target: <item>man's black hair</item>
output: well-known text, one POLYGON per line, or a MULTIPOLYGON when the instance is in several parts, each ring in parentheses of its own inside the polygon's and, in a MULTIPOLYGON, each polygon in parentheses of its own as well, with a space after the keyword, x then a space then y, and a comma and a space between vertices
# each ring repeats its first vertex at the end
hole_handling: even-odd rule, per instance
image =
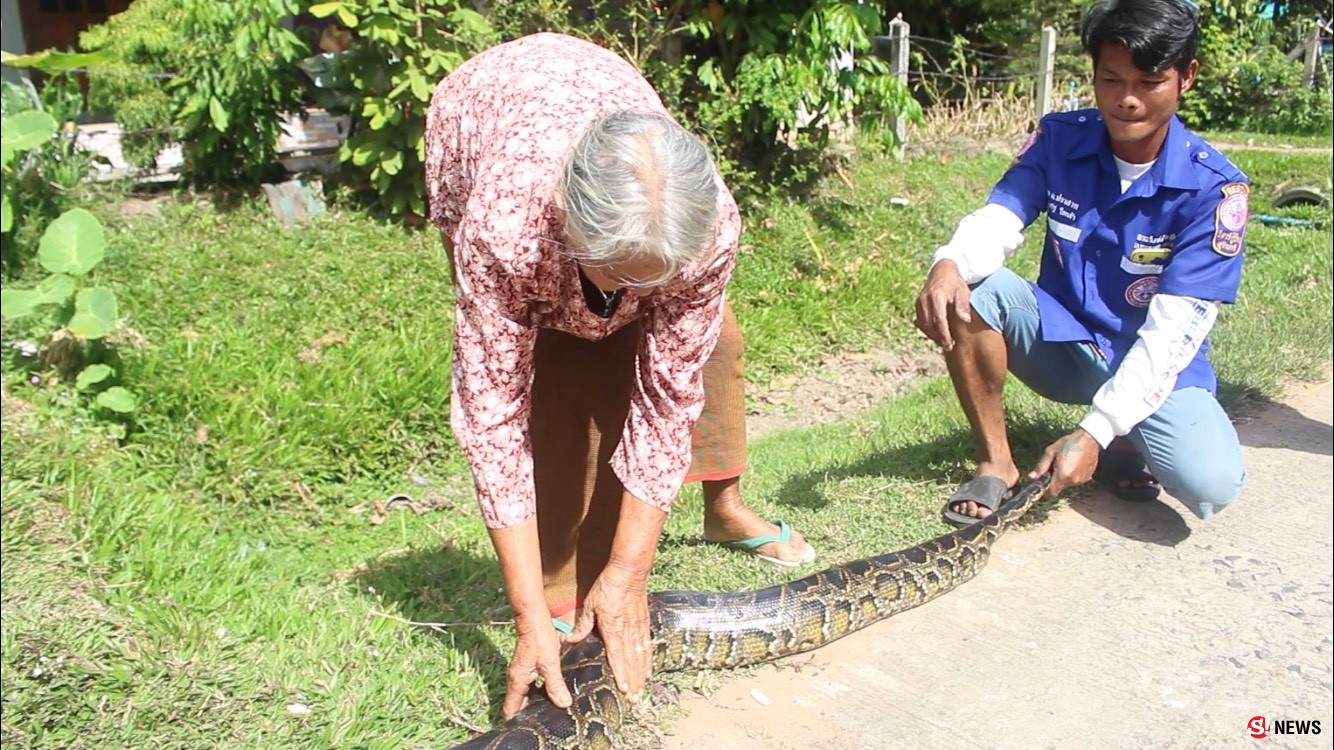
POLYGON ((1088 8, 1081 25, 1081 37, 1084 49, 1097 66, 1104 43, 1110 42, 1130 50, 1134 64, 1143 71, 1157 73, 1172 67, 1184 72, 1195 57, 1199 39, 1198 6, 1190 0, 1103 0, 1088 8))

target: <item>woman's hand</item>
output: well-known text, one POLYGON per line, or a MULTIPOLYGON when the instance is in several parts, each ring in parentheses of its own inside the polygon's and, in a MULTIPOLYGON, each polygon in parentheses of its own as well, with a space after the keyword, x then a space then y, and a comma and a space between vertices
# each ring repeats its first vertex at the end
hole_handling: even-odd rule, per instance
POLYGON ((561 646, 559 637, 549 617, 516 619, 517 642, 507 673, 507 686, 502 712, 505 719, 511 718, 528 704, 530 697, 537 688, 534 683, 539 677, 543 680, 546 693, 550 701, 559 708, 568 708, 573 701, 561 671, 561 646))
POLYGON ((490 534, 496 550, 511 607, 515 614, 517 642, 507 673, 506 695, 502 707, 503 716, 508 719, 526 706, 535 689, 534 682, 541 677, 549 700, 560 708, 568 708, 573 702, 560 668, 561 645, 544 596, 542 571, 537 528, 535 517, 531 517, 511 527, 491 529, 490 534))
POLYGON ((647 597, 647 572, 610 563, 595 581, 586 597, 572 633, 564 637, 567 643, 577 642, 590 635, 595 624, 603 641, 608 660, 618 688, 632 703, 636 702, 651 673, 653 650, 650 640, 647 597))
POLYGON ((650 640, 647 592, 647 582, 667 514, 645 503, 627 491, 623 495, 609 562, 591 587, 572 633, 564 638, 567 643, 577 642, 587 636, 596 625, 601 636, 618 689, 632 702, 636 702, 651 673, 653 650, 650 640))

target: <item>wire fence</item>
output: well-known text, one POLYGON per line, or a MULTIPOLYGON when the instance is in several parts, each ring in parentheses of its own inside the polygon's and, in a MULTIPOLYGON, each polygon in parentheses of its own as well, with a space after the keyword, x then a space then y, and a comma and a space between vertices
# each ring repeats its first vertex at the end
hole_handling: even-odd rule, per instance
POLYGON ((1001 53, 993 53, 971 47, 960 45, 958 40, 950 41, 909 34, 907 38, 913 43, 929 43, 939 45, 953 50, 957 49, 966 50, 976 57, 1008 61, 1016 60, 1013 56, 1001 53))
POLYGON ((54 67, 49 70, 59 73, 87 75, 93 77, 143 78, 150 79, 169 79, 177 77, 177 73, 96 70, 86 68, 70 68, 54 67))
MULTIPOLYGON (((890 72, 911 89, 916 97, 926 103, 927 128, 912 128, 914 135, 951 129, 956 125, 945 120, 967 121, 970 132, 979 129, 1025 132, 1035 120, 1050 111, 1055 58, 1055 31, 1049 28, 1042 29, 1037 60, 1003 51, 979 48, 962 37, 946 40, 911 33, 911 25, 900 17, 889 23, 887 39, 890 72), (984 123, 989 115, 1002 122, 984 123)), ((901 143, 907 143, 910 127, 905 118, 892 115, 890 125, 901 143)))
MULTIPOLYGON (((900 18, 890 23, 890 36, 876 38, 890 43, 888 58, 892 74, 911 87, 917 99, 927 102, 927 115, 969 120, 976 132, 999 133, 1024 132, 1048 112, 1081 109, 1094 105, 1091 90, 1083 75, 1075 76, 1067 63, 1063 74, 1058 76, 1055 55, 1055 30, 1043 28, 1036 58, 1030 53, 1015 54, 977 47, 964 37, 941 39, 911 33, 911 26, 900 18)), ((51 69, 51 73, 75 76, 168 80, 177 78, 179 73, 160 71, 125 71, 72 67, 51 69)), ((98 132, 79 135, 84 138, 106 138, 104 131, 114 129, 118 139, 179 133, 177 126, 124 129, 112 123, 92 123, 84 126, 98 132)), ((1327 53, 1308 54, 1308 66, 1316 67, 1316 77, 1329 82, 1334 57, 1327 53)), ((891 117, 891 126, 897 129, 901 142, 905 141, 906 124, 891 117)), ((917 132, 939 130, 940 122, 932 122, 917 132)))

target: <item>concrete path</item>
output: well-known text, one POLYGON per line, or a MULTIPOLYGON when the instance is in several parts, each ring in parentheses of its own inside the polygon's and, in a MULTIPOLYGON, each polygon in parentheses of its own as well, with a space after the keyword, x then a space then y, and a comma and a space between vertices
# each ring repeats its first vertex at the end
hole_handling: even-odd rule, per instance
POLYGON ((1251 478, 1242 498, 1219 517, 1202 523, 1169 498, 1142 506, 1099 495, 1052 513, 1047 523, 1003 538, 980 577, 943 597, 818 650, 729 681, 709 698, 689 695, 663 744, 669 750, 849 750, 883 748, 1334 748, 1332 671, 1334 482, 1334 391, 1328 383, 1293 387, 1284 399, 1239 427, 1251 478), (1251 738, 1252 718, 1264 716, 1264 723, 1319 720, 1320 734, 1271 734, 1260 740, 1251 738))

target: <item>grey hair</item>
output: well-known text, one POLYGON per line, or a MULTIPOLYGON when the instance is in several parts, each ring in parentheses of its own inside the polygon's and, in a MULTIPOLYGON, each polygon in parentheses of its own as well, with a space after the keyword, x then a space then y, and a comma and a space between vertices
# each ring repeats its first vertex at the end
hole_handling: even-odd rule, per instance
POLYGON ((618 262, 651 259, 662 263, 664 271, 658 278, 622 280, 633 286, 653 286, 671 279, 706 248, 715 234, 717 214, 717 172, 703 143, 665 114, 619 111, 599 118, 577 143, 565 169, 559 188, 565 211, 565 229, 573 246, 568 250, 579 262, 600 268, 618 262))

